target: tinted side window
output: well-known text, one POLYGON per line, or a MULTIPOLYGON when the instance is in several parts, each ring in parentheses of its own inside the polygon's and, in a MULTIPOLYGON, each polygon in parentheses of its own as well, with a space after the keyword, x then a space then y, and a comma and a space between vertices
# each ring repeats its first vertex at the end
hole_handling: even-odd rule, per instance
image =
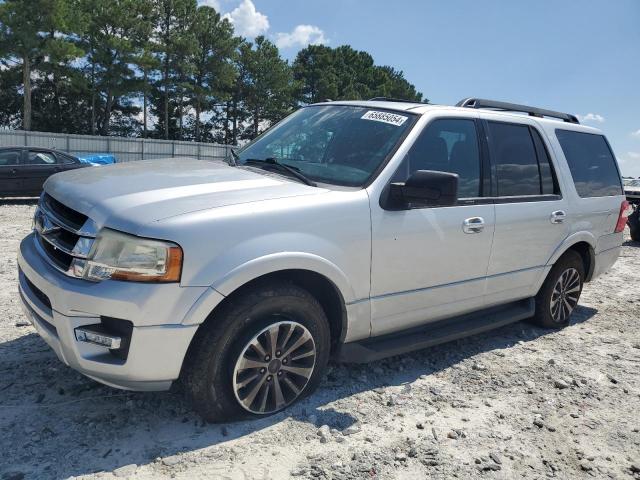
POLYGON ((50 165, 56 163, 56 159, 54 155, 50 153, 46 152, 38 151, 29 151, 27 157, 26 163, 30 165, 50 165))
POLYGON ((533 137, 536 149, 538 155, 539 167, 541 178, 541 192, 543 195, 550 194, 559 194, 559 191, 549 156, 545 146, 539 134, 535 129, 531 129, 531 133, 533 137))
POLYGON ((9 150, 7 151, 0 151, 0 166, 17 165, 20 157, 20 150, 9 150))
POLYGON ((71 164, 76 163, 76 162, 73 157, 71 157, 67 155, 59 153, 57 153, 58 163, 71 164))
POLYGON ((496 170, 498 196, 516 196, 541 195, 540 174, 536 153, 531 135, 527 125, 518 125, 496 122, 488 122, 491 151, 496 170))
POLYGON ((478 197, 480 193, 480 159, 476 128, 474 120, 458 119, 436 119, 426 127, 412 146, 396 176, 397 181, 405 181, 415 170, 430 170, 457 173, 459 177, 459 183, 458 198, 465 198, 478 197))
POLYGON ((602 135, 557 129, 556 134, 568 164, 578 193, 580 197, 592 197, 620 195, 622 191, 620 176, 612 153, 605 139, 602 135))

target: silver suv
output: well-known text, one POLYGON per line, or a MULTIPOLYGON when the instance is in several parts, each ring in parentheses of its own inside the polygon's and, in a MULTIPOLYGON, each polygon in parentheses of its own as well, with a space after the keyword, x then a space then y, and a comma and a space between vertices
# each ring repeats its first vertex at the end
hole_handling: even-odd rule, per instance
POLYGON ((48 179, 34 218, 34 231, 21 242, 19 254, 19 288, 27 316, 63 362, 95 380, 121 389, 166 390, 178 379, 202 417, 211 421, 278 412, 317 387, 329 359, 364 362, 421 348, 525 319, 553 329, 568 325, 584 284, 610 268, 619 256, 626 205, 617 164, 606 138, 597 130, 581 125, 573 115, 481 99, 467 99, 452 107, 376 99, 372 101, 327 102, 300 109, 222 163, 177 159, 135 162, 62 173, 48 179))

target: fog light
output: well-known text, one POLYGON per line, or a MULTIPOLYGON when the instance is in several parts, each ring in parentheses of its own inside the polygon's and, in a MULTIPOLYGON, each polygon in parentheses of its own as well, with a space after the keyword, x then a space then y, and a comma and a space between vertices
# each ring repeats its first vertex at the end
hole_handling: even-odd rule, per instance
POLYGON ((75 336, 77 341, 95 344, 104 347, 111 349, 120 349, 122 341, 121 337, 108 334, 104 332, 101 325, 92 326, 80 327, 75 329, 75 336))

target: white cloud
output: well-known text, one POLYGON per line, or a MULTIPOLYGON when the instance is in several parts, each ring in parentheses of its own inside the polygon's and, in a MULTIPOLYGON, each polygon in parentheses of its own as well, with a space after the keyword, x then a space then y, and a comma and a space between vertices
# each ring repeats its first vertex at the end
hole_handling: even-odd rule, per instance
POLYGON ((291 33, 277 33, 276 36, 275 43, 279 48, 302 47, 309 45, 325 44, 329 41, 325 38, 324 33, 319 27, 312 25, 306 25, 302 24, 295 27, 291 33))
POLYGON ((598 114, 590 113, 585 114, 587 115, 581 116, 583 115, 578 115, 578 119, 583 123, 602 123, 606 120, 605 119, 604 117, 598 114))
POLYGON ((635 137, 639 137, 640 139, 640 129, 637 130, 631 133, 631 135, 635 137))
POLYGON ((622 154, 617 157, 622 174, 622 175, 636 177, 640 178, 640 152, 629 151, 623 154, 622 154))
POLYGON ((255 37, 267 32, 269 28, 269 22, 267 16, 257 11, 254 4, 251 0, 243 0, 240 5, 230 12, 225 14, 223 18, 227 18, 233 25, 237 34, 248 37, 255 37))
POLYGON ((221 10, 220 0, 198 0, 198 4, 202 6, 208 6, 213 8, 217 11, 215 12, 220 12, 221 10))

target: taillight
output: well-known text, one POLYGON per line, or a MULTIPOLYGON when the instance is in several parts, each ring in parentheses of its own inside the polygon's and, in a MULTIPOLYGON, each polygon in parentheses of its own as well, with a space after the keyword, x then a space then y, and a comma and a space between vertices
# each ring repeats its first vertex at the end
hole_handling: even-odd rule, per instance
POLYGON ((626 224, 628 213, 627 211, 629 207, 629 202, 625 199, 621 204, 619 215, 615 229, 613 233, 618 233, 623 232, 626 224))

